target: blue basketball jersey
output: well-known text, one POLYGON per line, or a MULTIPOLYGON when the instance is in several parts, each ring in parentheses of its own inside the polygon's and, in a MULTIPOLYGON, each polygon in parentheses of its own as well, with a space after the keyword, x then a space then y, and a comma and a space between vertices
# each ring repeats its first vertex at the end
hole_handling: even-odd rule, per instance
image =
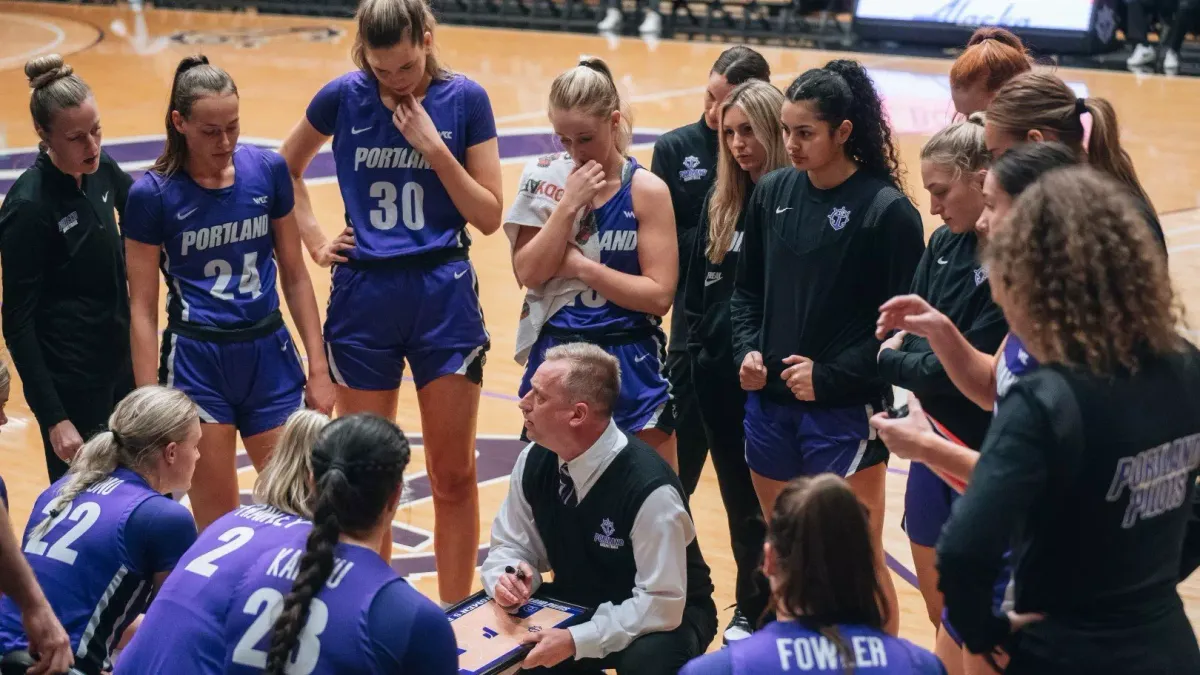
POLYGON ((167 176, 147 171, 131 188, 122 224, 123 235, 139 242, 162 247, 161 266, 168 290, 167 312, 171 320, 222 328, 243 327, 264 319, 279 307, 276 285, 276 268, 271 220, 287 216, 294 207, 293 185, 284 159, 274 152, 240 144, 233 153, 235 176, 233 185, 219 189, 202 188, 183 170, 167 176))
POLYGON ((837 644, 829 638, 794 621, 775 621, 744 640, 732 643, 729 648, 733 674, 738 675, 771 675, 777 673, 815 672, 836 673, 849 672, 846 666, 853 666, 853 673, 865 675, 941 675, 946 671, 936 656, 906 640, 890 636, 883 632, 860 626, 841 625, 836 628, 845 652, 839 651, 837 644))
POLYGON ((218 675, 224 672, 225 655, 224 626, 227 609, 244 573, 264 551, 277 549, 283 541, 291 542, 311 530, 311 523, 302 517, 288 514, 266 505, 247 505, 226 514, 208 526, 183 557, 156 596, 137 633, 116 663, 115 674, 170 673, 177 675, 218 675))
MULTIPOLYGON (((632 191, 633 175, 641 168, 633 158, 629 158, 621 186, 614 196, 593 212, 594 218, 585 219, 576 237, 582 243, 591 237, 598 237, 600 245, 600 262, 610 268, 632 275, 642 275, 638 253, 638 221, 634 212, 632 191)), ((661 318, 646 313, 629 310, 610 302, 593 288, 581 292, 567 305, 550 317, 547 326, 574 331, 585 330, 616 330, 631 329, 660 324, 661 318)))
MULTIPOLYGON (((338 675, 346 673, 368 675, 394 672, 381 663, 372 647, 367 618, 374 598, 388 583, 401 583, 395 571, 374 550, 355 545, 339 544, 334 549, 335 562, 331 575, 312 601, 307 622, 298 639, 294 662, 294 672, 316 675, 338 675)), ((226 675, 247 675, 260 673, 265 666, 275 620, 281 611, 284 598, 291 591, 305 548, 305 536, 296 536, 287 545, 275 547, 262 555, 244 571, 242 581, 229 604, 225 623, 226 675)), ((405 626, 392 624, 387 630, 401 630, 405 626)))
POLYGON ((1023 343, 1015 334, 1009 333, 1006 340, 1001 357, 997 361, 996 369, 997 401, 1005 396, 1011 387, 1019 377, 1037 368, 1039 364, 1035 358, 1027 352, 1023 343))
MULTIPOLYGON (((77 665, 98 673, 107 660, 111 650, 129 624, 144 610, 153 590, 153 575, 170 569, 174 561, 158 559, 149 551, 162 543, 150 540, 156 537, 171 537, 184 548, 196 539, 194 521, 189 532, 177 529, 170 533, 134 528, 130 520, 135 510, 155 499, 158 512, 184 517, 174 522, 191 522, 187 509, 155 491, 141 476, 125 468, 120 468, 96 483, 63 508, 45 535, 33 536, 34 530, 49 515, 50 503, 73 474, 68 474, 44 491, 36 501, 23 538, 22 550, 47 598, 71 640, 77 665)), ((20 611, 9 596, 0 599, 0 654, 29 647, 22 625, 20 611)))
MULTIPOLYGON (((393 124, 393 113, 381 100, 377 81, 359 70, 333 79, 318 92, 307 109, 307 119, 319 133, 333 137, 332 146, 338 181, 348 221, 356 236, 356 246, 347 256, 359 260, 383 259, 421 254, 444 249, 468 247, 470 240, 465 230, 465 220, 425 157, 414 149, 393 124)), ((476 82, 457 74, 448 79, 431 81, 422 103, 452 155, 465 167, 467 148, 497 137, 489 96, 476 82)))

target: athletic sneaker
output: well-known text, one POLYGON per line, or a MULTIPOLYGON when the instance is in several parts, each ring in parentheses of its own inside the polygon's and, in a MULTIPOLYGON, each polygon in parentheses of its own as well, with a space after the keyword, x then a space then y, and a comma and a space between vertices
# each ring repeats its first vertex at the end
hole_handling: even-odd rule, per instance
POLYGON ((1178 51, 1170 50, 1166 50, 1163 61, 1163 68, 1166 73, 1173 74, 1178 72, 1180 64, 1178 51))
POLYGON ((639 27, 639 33, 644 34, 657 34, 661 32, 661 15, 657 12, 650 9, 646 10, 644 19, 639 27))
POLYGON ((753 630, 751 623, 739 610, 735 609, 733 617, 723 632, 722 640, 723 646, 751 637, 753 630))
POLYGON ((618 30, 621 26, 623 22, 622 12, 617 8, 613 7, 607 9, 604 19, 598 24, 597 29, 602 32, 609 32, 618 30))
POLYGON ((1152 46, 1145 44, 1138 45, 1132 54, 1127 60, 1127 66, 1132 67, 1151 65, 1155 62, 1157 55, 1155 50, 1152 46))

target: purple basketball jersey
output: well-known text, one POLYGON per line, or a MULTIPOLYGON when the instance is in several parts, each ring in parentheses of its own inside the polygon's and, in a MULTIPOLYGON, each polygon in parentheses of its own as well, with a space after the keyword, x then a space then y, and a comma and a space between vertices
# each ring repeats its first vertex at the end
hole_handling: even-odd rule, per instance
POLYGON ((277 549, 285 541, 303 540, 312 525, 309 521, 265 505, 248 505, 226 514, 206 528, 162 586, 133 640, 121 654, 116 664, 115 674, 170 673, 177 675, 218 675, 224 672, 225 651, 224 628, 226 611, 245 572, 264 551, 277 549))
MULTIPOLYGON (((154 570, 144 569, 143 542, 135 536, 127 536, 126 524, 133 511, 149 499, 168 499, 152 489, 142 477, 126 468, 119 468, 106 478, 94 484, 61 510, 49 531, 40 536, 33 536, 34 531, 49 514, 51 502, 70 478, 70 473, 52 485, 37 498, 24 534, 22 550, 49 602, 70 638, 78 665, 90 672, 98 672, 126 627, 144 610, 152 591, 154 570)), ((0 603, 0 654, 28 648, 19 609, 8 595, 0 603)))
POLYGON ((820 633, 809 629, 794 621, 778 621, 770 624, 749 638, 730 644, 733 675, 771 675, 776 673, 817 672, 835 673, 848 672, 846 666, 852 664, 854 673, 865 675, 940 675, 946 672, 940 661, 931 653, 903 639, 861 626, 838 626, 837 631, 846 650, 842 654, 835 643, 820 633))
POLYGON ((201 187, 183 170, 166 177, 149 171, 132 186, 121 227, 124 235, 139 242, 163 247, 160 264, 168 290, 167 312, 172 320, 223 328, 243 326, 263 319, 279 307, 271 220, 289 215, 294 205, 293 188, 286 164, 278 154, 252 146, 239 145, 233 155, 236 176, 231 187, 214 190, 201 187))
MULTIPOLYGON (((382 667, 369 643, 367 618, 373 599, 384 586, 399 579, 396 572, 373 550, 360 546, 339 543, 334 550, 335 561, 332 574, 313 600, 307 622, 299 637, 294 655, 294 671, 316 675, 338 675, 346 673, 368 675, 390 673, 382 667)), ((265 666, 274 622, 282 608, 284 597, 290 592, 305 549, 305 536, 294 536, 287 545, 275 547, 262 555, 246 570, 229 606, 225 620, 225 675, 247 675, 260 673, 265 666)))
MULTIPOLYGON (((382 102, 376 81, 359 70, 339 77, 322 88, 310 103, 306 117, 318 132, 333 137, 332 148, 348 223, 354 230, 357 245, 348 255, 355 260, 383 259, 421 254, 451 248, 466 248, 471 241, 464 228, 466 222, 425 157, 413 148, 393 124, 393 113, 382 102)), ((452 155, 465 167, 467 149, 497 136, 488 95, 476 82, 457 74, 448 79, 431 81, 422 103, 452 155)))
POLYGON ((1038 361, 1028 353, 1023 342, 1014 333, 1009 333, 1004 346, 1002 354, 996 365, 997 402, 1006 395, 1008 391, 1019 377, 1039 367, 1038 361))
MULTIPOLYGON (((629 157, 626 179, 614 196, 594 211, 594 231, 580 230, 576 238, 598 237, 600 245, 600 262, 610 268, 632 275, 642 275, 638 253, 638 221, 634 212, 632 190, 632 176, 640 168, 635 159, 629 157)), ((592 288, 581 292, 567 305, 550 317, 548 326, 572 331, 591 330, 622 330, 661 324, 661 318, 652 315, 623 308, 609 301, 592 288)))

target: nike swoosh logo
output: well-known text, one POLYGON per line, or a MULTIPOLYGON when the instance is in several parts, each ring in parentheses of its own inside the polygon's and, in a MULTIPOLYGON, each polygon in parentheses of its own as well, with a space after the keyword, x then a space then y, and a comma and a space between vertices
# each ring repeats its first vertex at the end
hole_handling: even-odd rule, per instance
POLYGON ((776 214, 780 214, 792 209, 794 207, 782 207, 784 208, 777 207, 775 211, 776 214))
POLYGON ((182 211, 177 214, 177 219, 181 220, 185 219, 193 213, 198 210, 198 207, 194 207, 191 209, 186 211, 182 211))
POLYGON ((107 190, 102 197, 102 201, 106 203, 110 194, 107 190))
POLYGON ((357 135, 369 130, 374 126, 369 124, 369 126, 361 129, 355 128, 352 127, 351 132, 352 135, 357 135))
POLYGON ((468 270, 463 270, 459 272, 454 274, 454 279, 458 279, 465 275, 467 271, 468 270))
POLYGON ((937 264, 941 265, 945 265, 948 264, 948 261, 942 257, 937 260, 937 264))
POLYGON ((713 279, 706 279, 704 285, 706 287, 710 286, 720 281, 722 279, 720 278, 717 278, 713 279))
POLYGON ((635 357, 635 363, 639 363, 645 360, 650 355, 646 354, 637 357, 635 357))

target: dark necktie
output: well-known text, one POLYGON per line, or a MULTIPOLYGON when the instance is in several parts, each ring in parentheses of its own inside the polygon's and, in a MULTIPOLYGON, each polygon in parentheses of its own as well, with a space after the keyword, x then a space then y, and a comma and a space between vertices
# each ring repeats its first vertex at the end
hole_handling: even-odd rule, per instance
POLYGON ((559 471, 559 476, 560 482, 558 492, 560 499, 565 506, 572 507, 577 506, 577 497, 575 491, 575 486, 566 464, 560 464, 559 471))

